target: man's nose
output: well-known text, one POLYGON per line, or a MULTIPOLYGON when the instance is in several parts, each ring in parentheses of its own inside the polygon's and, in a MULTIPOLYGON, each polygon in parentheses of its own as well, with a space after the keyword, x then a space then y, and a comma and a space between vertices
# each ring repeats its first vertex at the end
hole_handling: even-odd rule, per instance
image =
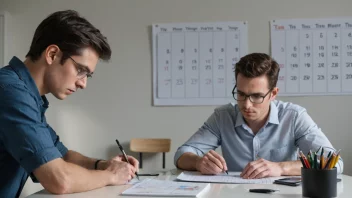
POLYGON ((247 108, 251 107, 252 103, 250 100, 250 97, 246 97, 244 101, 243 102, 245 108, 247 108))
POLYGON ((85 77, 76 81, 76 83, 77 87, 81 89, 85 89, 87 85, 87 78, 85 75, 85 77))

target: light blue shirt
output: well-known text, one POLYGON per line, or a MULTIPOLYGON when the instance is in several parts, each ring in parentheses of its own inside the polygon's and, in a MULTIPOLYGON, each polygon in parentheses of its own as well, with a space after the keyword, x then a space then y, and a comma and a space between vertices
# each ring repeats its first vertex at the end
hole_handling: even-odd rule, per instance
MULTIPOLYGON (((221 146, 223 156, 227 164, 229 171, 242 171, 246 165, 250 162, 260 158, 275 162, 290 161, 297 160, 297 147, 306 155, 310 150, 314 151, 318 150, 320 146, 324 146, 325 155, 334 148, 321 130, 308 114, 304 108, 294 104, 280 101, 272 101, 270 107, 270 114, 266 123, 255 135, 245 122, 241 113, 237 105, 228 104, 217 108, 200 129, 185 143, 176 152, 174 158, 175 165, 180 156, 188 151, 201 157, 210 150, 214 150, 218 147, 221 146)), ((336 166, 338 174, 343 172, 343 162, 341 158, 336 166)))

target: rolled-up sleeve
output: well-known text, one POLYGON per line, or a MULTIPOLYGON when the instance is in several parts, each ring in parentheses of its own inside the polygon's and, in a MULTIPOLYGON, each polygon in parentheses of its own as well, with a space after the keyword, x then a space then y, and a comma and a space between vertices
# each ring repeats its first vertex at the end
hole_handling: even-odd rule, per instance
POLYGON ((219 130, 217 119, 218 121, 218 115, 217 111, 215 111, 195 134, 191 136, 189 140, 186 141, 183 145, 179 147, 175 154, 174 159, 174 163, 177 168, 177 162, 178 160, 183 154, 188 152, 193 153, 199 156, 202 156, 210 150, 215 150, 221 144, 221 140, 220 129, 219 130))
MULTIPOLYGON (((327 156, 328 152, 336 150, 334 148, 326 136, 308 114, 305 109, 303 111, 298 113, 297 116, 295 124, 295 142, 297 147, 305 154, 306 154, 311 150, 317 150, 321 147, 325 148, 324 149, 325 156, 327 156)), ((341 157, 340 157, 338 162, 337 163, 336 167, 337 169, 337 173, 340 174, 343 172, 343 161, 341 157)), ((320 154, 321 150, 316 154, 320 154)))
POLYGON ((8 153, 30 174, 34 170, 40 166, 54 159, 61 158, 66 149, 59 140, 58 136, 53 138, 57 134, 43 121, 41 112, 35 97, 22 85, 16 86, 11 85, 1 91, 0 106, 3 110, 0 112, 4 112, 0 116, 0 123, 5 123, 0 127, 2 132, 0 133, 3 144, 8 153), (52 141, 57 137, 57 142, 52 141))

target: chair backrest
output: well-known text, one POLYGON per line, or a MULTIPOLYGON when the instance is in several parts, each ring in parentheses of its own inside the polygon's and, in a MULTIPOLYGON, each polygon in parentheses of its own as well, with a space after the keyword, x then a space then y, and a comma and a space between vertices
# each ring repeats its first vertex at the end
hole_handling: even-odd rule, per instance
POLYGON ((134 152, 151 153, 165 152, 169 152, 170 150, 171 143, 171 139, 145 139, 135 138, 131 140, 130 145, 130 150, 134 152))

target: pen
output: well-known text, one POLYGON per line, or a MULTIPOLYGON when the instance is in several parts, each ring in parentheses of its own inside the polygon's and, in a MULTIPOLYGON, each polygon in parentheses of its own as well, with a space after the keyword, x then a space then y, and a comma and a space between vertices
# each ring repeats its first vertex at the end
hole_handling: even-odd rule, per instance
POLYGON ((137 174, 140 176, 159 176, 159 174, 155 173, 157 174, 144 173, 146 174, 137 174))
MULTIPOLYGON (((120 144, 118 140, 116 138, 116 142, 124 157, 127 163, 131 164, 128 159, 126 154, 123 148, 120 144)), ((135 173, 139 181, 139 177, 137 172, 135 173)))
POLYGON ((249 189, 249 192, 258 193, 272 193, 280 190, 270 189, 249 189))

